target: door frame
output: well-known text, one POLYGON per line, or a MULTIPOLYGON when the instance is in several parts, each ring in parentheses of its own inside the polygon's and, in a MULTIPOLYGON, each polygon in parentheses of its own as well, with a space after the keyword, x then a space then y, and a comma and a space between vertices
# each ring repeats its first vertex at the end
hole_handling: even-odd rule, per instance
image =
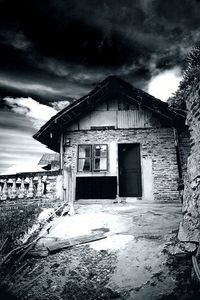
POLYGON ((137 198, 142 197, 143 191, 143 181, 142 170, 142 166, 141 161, 142 163, 141 154, 141 144, 137 142, 119 142, 121 143, 117 143, 117 193, 118 197, 123 198, 137 198), (119 146, 121 146, 122 145, 137 145, 138 147, 139 154, 138 156, 139 160, 139 164, 140 180, 140 196, 120 196, 120 167, 119 150, 119 146))

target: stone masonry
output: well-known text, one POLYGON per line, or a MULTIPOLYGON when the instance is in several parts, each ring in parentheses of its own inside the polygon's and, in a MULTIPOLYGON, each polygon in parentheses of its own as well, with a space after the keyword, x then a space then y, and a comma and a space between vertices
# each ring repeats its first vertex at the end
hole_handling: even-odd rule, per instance
POLYGON ((188 113, 187 118, 187 124, 189 125, 190 137, 190 155, 188 160, 187 175, 185 182, 183 209, 183 220, 181 223, 179 233, 179 238, 181 241, 192 242, 200 242, 200 103, 199 99, 200 83, 194 85, 195 87, 193 93, 186 100, 187 109, 188 113))
MULTIPOLYGON (((178 170, 175 146, 174 143, 174 135, 173 128, 150 128, 146 129, 134 129, 112 130, 95 130, 66 132, 64 137, 71 138, 71 147, 67 147, 65 153, 64 158, 65 166, 72 165, 75 170, 77 170, 77 150, 78 144, 92 144, 105 143, 109 144, 110 142, 115 141, 118 143, 140 143, 141 149, 141 158, 147 157, 152 159, 153 170, 154 200, 159 202, 164 201, 179 201, 179 192, 177 191, 178 181, 178 170)), ((182 146, 182 152, 185 153, 185 148, 182 146)), ((112 156, 112 153, 108 154, 112 156)))

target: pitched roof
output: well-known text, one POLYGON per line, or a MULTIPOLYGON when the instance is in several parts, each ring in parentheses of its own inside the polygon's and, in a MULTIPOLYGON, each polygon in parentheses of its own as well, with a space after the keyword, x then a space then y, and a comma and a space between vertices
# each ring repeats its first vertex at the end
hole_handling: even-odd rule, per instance
POLYGON ((155 115, 160 116, 165 119, 171 122, 175 126, 183 126, 185 122, 185 116, 183 112, 176 111, 169 107, 167 103, 160 100, 139 89, 135 88, 128 83, 121 79, 115 76, 109 76, 95 87, 91 92, 72 103, 68 106, 59 112, 54 116, 45 124, 39 130, 33 137, 37 140, 46 145, 51 149, 55 151, 59 152, 60 135, 64 128, 65 128, 79 118, 89 112, 93 110, 96 105, 108 99, 117 98, 125 99, 131 103, 135 104, 136 103, 140 105, 145 109, 152 111, 155 115))

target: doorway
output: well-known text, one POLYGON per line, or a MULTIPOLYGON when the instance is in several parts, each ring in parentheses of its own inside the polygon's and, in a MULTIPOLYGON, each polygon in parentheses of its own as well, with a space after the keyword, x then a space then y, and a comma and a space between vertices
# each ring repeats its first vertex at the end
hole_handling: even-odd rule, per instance
POLYGON ((138 144, 119 144, 118 146, 118 150, 119 172, 119 196, 122 197, 142 197, 141 174, 140 150, 140 145, 138 144))

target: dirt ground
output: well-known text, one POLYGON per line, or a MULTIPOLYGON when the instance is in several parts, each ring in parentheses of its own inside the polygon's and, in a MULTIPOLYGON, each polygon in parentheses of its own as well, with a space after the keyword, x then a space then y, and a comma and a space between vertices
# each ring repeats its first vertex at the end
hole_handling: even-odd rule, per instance
POLYGON ((129 299, 141 300, 190 299, 198 299, 199 286, 191 278, 192 265, 190 256, 184 253, 173 255, 176 251, 176 239, 179 223, 181 219, 181 205, 175 204, 156 204, 136 202, 130 203, 108 203, 102 204, 76 204, 75 208, 76 214, 72 216, 65 216, 54 219, 49 234, 40 240, 37 246, 48 245, 49 240, 56 237, 65 239, 92 233, 103 233, 106 238, 101 240, 82 245, 75 246, 58 252, 42 258, 28 258, 22 263, 21 270, 9 279, 9 291, 15 298, 39 300, 56 299, 129 299))

